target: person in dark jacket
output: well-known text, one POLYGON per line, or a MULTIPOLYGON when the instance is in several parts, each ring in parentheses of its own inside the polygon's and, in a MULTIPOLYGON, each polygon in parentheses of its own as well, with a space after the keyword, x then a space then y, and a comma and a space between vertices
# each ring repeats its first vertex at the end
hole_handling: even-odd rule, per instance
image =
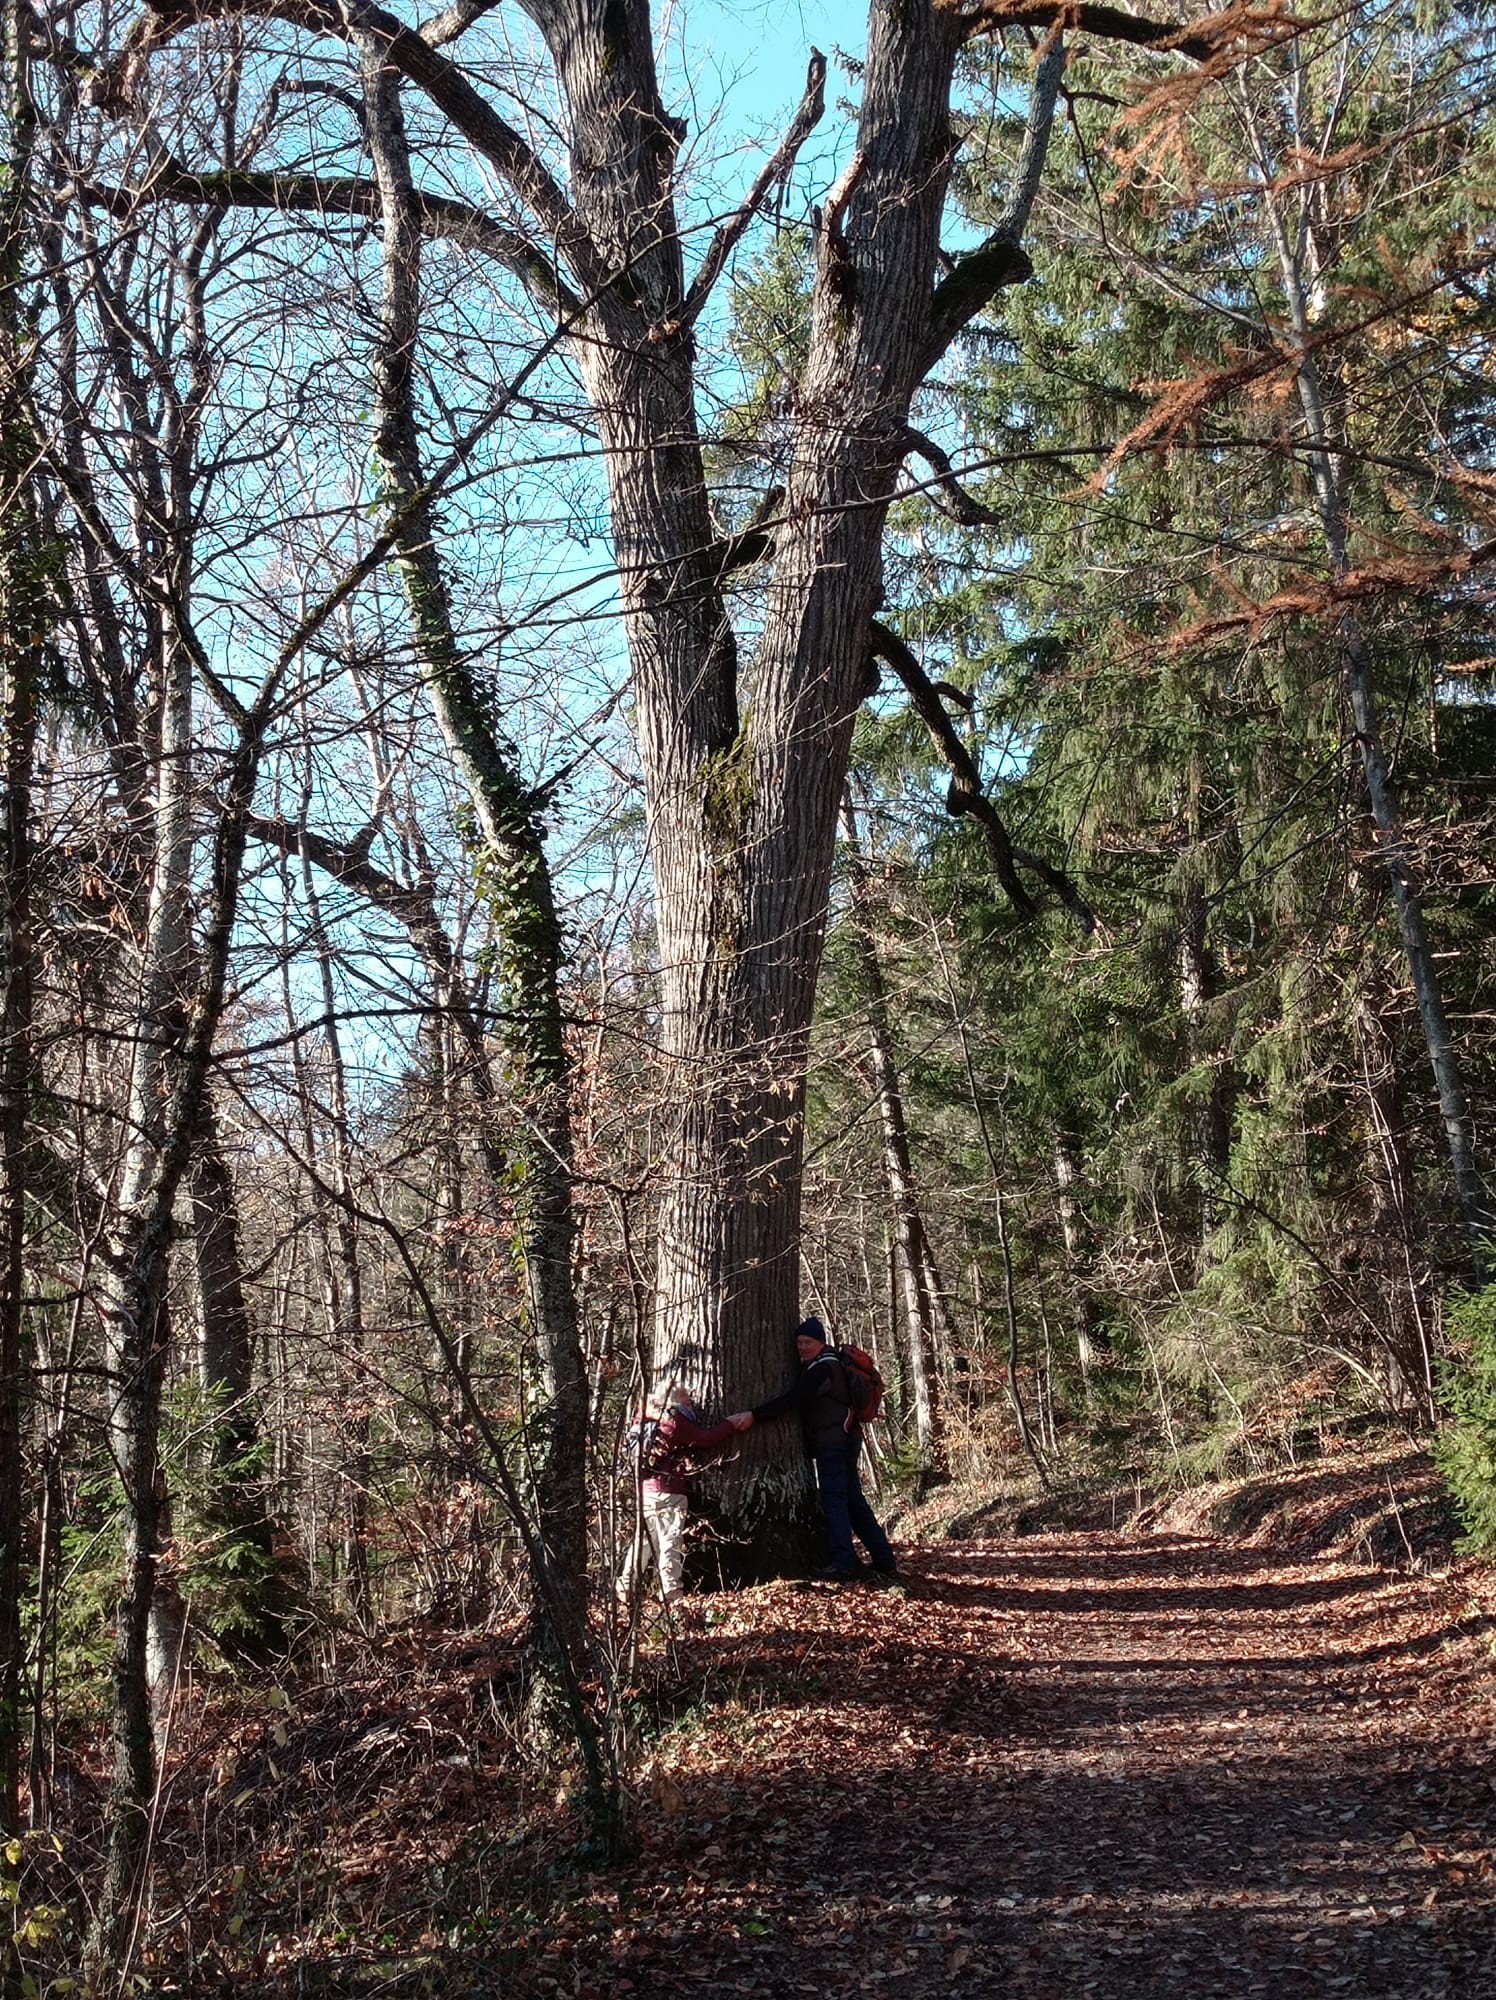
MULTIPOLYGON (((684 1595, 685 1537, 689 1511, 689 1473, 692 1461, 724 1449, 738 1432, 749 1427, 747 1413, 740 1413, 710 1427, 703 1424, 684 1391, 672 1389, 665 1399, 641 1486, 641 1517, 658 1569, 661 1596, 667 1607, 679 1604, 684 1595)), ((627 1596, 635 1566, 643 1552, 636 1541, 619 1582, 619 1594, 627 1596)))
POLYGON ((854 1532, 867 1550, 874 1572, 892 1578, 899 1573, 894 1552, 861 1489, 858 1466, 862 1437, 844 1364, 827 1340, 822 1322, 812 1315, 801 1322, 795 1335, 800 1372, 792 1388, 748 1412, 756 1424, 796 1410, 800 1412, 807 1449, 814 1463, 819 1497, 830 1531, 831 1563, 817 1574, 827 1580, 851 1581, 861 1573, 853 1544, 854 1532))

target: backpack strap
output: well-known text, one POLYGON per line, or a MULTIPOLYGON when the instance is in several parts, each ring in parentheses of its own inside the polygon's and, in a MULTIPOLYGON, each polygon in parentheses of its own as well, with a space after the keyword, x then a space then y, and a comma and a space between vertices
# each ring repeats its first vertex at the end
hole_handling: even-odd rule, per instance
POLYGON ((846 1393, 838 1394, 836 1388, 836 1376, 827 1376, 826 1388, 832 1400, 842 1404, 855 1413, 848 1382, 848 1366, 840 1351, 827 1344, 811 1366, 813 1370, 828 1361, 836 1363, 840 1371, 840 1382, 846 1393))

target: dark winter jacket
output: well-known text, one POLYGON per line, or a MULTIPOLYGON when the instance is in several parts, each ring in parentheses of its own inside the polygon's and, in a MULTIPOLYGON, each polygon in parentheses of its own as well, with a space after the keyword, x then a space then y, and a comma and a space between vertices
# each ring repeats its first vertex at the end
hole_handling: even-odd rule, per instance
POLYGON ((833 1349, 825 1346, 811 1362, 801 1364, 796 1382, 784 1393, 753 1409, 756 1424, 799 1408, 807 1449, 812 1455, 828 1449, 854 1447, 860 1440, 861 1428, 855 1416, 845 1365, 833 1349))

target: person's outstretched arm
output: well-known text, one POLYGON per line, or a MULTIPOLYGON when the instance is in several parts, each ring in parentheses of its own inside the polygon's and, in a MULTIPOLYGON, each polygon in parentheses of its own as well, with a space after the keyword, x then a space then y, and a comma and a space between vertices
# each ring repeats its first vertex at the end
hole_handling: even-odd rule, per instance
POLYGON ((739 1427, 728 1417, 712 1427, 703 1426, 680 1411, 672 1411, 660 1426, 662 1439, 672 1451, 702 1453, 722 1449, 734 1439, 739 1427))
POLYGON ((802 1368, 790 1388, 780 1395, 754 1407, 751 1413, 754 1423, 765 1421, 802 1408, 812 1400, 816 1392, 816 1386, 812 1379, 813 1369, 802 1368))

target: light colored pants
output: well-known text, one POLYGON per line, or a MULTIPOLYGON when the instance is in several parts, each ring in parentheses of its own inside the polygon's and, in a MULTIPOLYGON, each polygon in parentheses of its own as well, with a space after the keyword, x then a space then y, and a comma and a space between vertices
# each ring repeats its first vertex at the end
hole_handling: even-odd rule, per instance
MULTIPOLYGON (((642 1495, 643 1522, 658 1569, 661 1596, 668 1603, 682 1595, 688 1503, 686 1495, 673 1493, 657 1493, 645 1490, 642 1495)), ((631 1585, 637 1561, 642 1552, 636 1540, 620 1582, 620 1590, 627 1591, 631 1585)))

